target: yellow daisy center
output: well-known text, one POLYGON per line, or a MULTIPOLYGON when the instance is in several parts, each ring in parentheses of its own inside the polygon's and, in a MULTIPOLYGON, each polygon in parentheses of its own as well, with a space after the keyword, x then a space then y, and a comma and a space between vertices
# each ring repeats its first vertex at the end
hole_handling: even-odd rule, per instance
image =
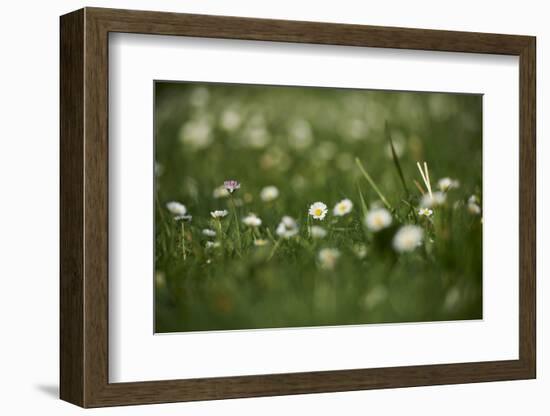
POLYGON ((316 208, 314 212, 315 216, 321 216, 322 212, 322 209, 320 208, 316 208))

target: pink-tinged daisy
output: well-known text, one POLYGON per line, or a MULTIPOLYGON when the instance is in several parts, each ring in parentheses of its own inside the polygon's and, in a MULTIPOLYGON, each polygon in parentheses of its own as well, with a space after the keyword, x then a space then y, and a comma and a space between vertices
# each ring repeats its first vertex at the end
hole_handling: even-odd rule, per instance
POLYGON ((224 181, 224 186, 227 191, 231 194, 238 189, 240 189, 240 184, 238 181, 234 180, 228 180, 224 181))

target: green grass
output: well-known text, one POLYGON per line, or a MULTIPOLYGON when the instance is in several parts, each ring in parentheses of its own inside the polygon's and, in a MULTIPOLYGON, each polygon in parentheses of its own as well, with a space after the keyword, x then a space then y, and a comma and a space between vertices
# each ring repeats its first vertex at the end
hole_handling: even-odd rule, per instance
POLYGON ((474 319, 482 318, 482 216, 470 213, 468 199, 474 194, 481 206, 481 96, 470 95, 210 84, 157 83, 155 113, 156 200, 155 219, 155 312, 156 332, 165 332, 474 319), (427 161, 432 191, 436 192, 438 178, 449 177, 460 181, 459 188, 447 190, 445 204, 433 208, 434 214, 428 218, 418 215, 422 195, 414 181, 428 191, 415 163, 427 161), (418 225, 423 231, 422 244, 410 252, 396 252, 392 242, 398 230, 406 224, 418 225), (392 225, 375 233, 365 225, 365 215, 380 206, 390 210, 392 225), (299 225, 297 236, 283 239, 275 232, 284 215, 293 217, 299 225), (237 179, 242 185, 230 198, 215 198, 212 191, 229 179, 237 179), (170 200, 184 203, 193 220, 179 222, 165 206, 170 200), (330 209, 322 222, 307 215, 310 204, 322 200, 330 209), (333 205, 346 197, 354 203, 351 213, 341 217, 333 215, 333 205), (339 255, 332 267, 318 257, 323 248, 337 248, 339 255), (279 197, 267 203, 259 197, 263 186, 277 186, 279 197), (263 220, 260 227, 247 227, 241 220, 252 212, 263 220), (323 238, 312 238, 308 225, 321 225, 328 234, 323 238), (229 215, 218 221, 209 216, 212 210, 227 210, 229 215), (216 230, 216 237, 204 236, 202 229, 216 230), (264 246, 255 246, 254 240, 267 240, 264 246), (219 246, 207 248, 207 241, 214 242, 219 246))

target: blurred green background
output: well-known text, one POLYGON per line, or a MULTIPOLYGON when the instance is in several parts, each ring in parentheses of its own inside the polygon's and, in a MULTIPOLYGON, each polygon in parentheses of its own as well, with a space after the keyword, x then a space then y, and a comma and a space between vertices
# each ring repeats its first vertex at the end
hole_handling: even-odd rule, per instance
POLYGON ((477 319, 482 318, 482 219, 467 209, 472 194, 482 204, 482 99, 481 95, 356 90, 324 88, 157 82, 155 86, 155 204, 155 331, 164 332, 422 321, 477 319), (434 191, 438 178, 449 177, 460 181, 459 188, 447 191, 445 205, 435 208, 432 219, 424 221, 415 214, 421 195, 413 181, 423 183, 415 163, 427 161, 434 191), (379 204, 379 197, 356 166, 357 157, 391 204, 392 226, 380 233, 373 233, 365 227, 360 191, 368 208, 379 204), (405 224, 418 224, 426 230, 423 246, 411 253, 397 254, 390 242, 398 227, 405 224), (330 212, 323 221, 308 220, 330 231, 324 239, 312 239, 307 232, 307 208, 315 201, 327 203, 330 212), (281 241, 274 231, 285 214, 295 218, 300 228, 298 237, 281 241), (234 214, 230 198, 214 196, 214 191, 228 179, 237 179, 242 187, 232 197, 237 206, 234 214), (224 238, 203 236, 202 229, 218 229, 209 211, 226 208, 230 214, 221 221, 224 238), (341 254, 332 270, 320 267, 318 253, 323 248, 335 248, 341 254), (165 206, 171 200, 183 203, 193 220, 177 222, 165 206), (332 216, 332 206, 345 197, 355 203, 351 213, 343 217, 332 216), (254 232, 239 220, 252 212, 261 217, 262 225, 254 232), (261 189, 272 185, 279 189, 279 197, 269 203, 260 199, 261 189), (402 186, 387 134, 391 137, 408 190, 402 186), (207 241, 220 241, 220 247, 206 248, 207 241), (268 241, 261 247, 254 245, 254 238, 268 241), (242 244, 237 246, 237 223, 242 244))

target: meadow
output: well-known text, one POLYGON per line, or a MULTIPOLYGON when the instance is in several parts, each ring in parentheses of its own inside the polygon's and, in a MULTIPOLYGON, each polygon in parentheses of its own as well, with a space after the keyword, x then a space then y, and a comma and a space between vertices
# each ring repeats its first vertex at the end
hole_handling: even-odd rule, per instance
POLYGON ((155 332, 171 332, 480 319, 482 314, 482 103, 481 95, 196 83, 155 82, 155 332))

